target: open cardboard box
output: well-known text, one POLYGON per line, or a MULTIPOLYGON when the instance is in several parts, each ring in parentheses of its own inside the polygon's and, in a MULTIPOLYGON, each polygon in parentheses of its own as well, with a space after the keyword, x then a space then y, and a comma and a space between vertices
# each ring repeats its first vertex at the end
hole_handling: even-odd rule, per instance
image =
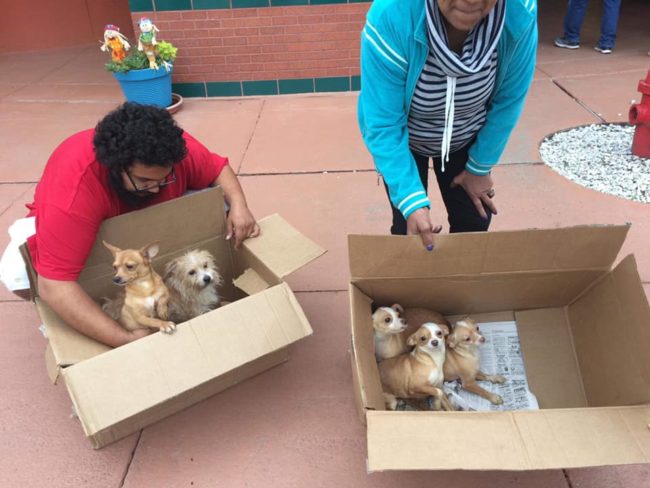
MULTIPOLYGON (((102 239, 123 248, 140 247, 154 240, 160 240, 160 253, 154 260, 154 267, 161 274, 166 262, 191 249, 206 249, 214 255, 225 282, 220 294, 231 303, 179 325, 175 334, 156 333, 113 350, 78 333, 67 325, 31 290, 49 342, 45 353, 49 376, 54 382, 62 376, 85 432, 95 448, 100 448, 289 359, 286 346, 311 334, 311 327, 289 286, 282 280, 285 276, 324 253, 323 249, 302 235, 276 214, 260 220, 261 236, 247 240, 239 251, 233 250, 231 242, 225 240, 226 229, 223 195, 220 189, 210 189, 105 221, 79 280, 84 289, 95 299, 116 294, 118 290, 112 282, 112 256, 101 243, 102 239)), ((35 282, 33 267, 30 271, 30 281, 35 282)))
POLYGON ((650 310, 632 254, 613 267, 629 226, 583 226, 558 229, 440 235, 433 253, 424 250, 418 237, 371 236, 351 235, 349 239, 353 382, 360 420, 367 425, 368 471, 395 470, 522 470, 579 467, 649 462, 650 454, 650 310), (539 402, 540 410, 499 412, 419 412, 386 411, 374 356, 371 311, 372 302, 381 306, 396 303, 434 308, 446 315, 470 314, 480 319, 516 320, 529 385, 539 402))

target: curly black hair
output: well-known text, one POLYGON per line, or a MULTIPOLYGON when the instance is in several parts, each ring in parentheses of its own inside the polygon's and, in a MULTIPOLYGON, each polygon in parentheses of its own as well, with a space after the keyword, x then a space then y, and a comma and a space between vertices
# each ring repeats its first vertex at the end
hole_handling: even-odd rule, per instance
POLYGON ((96 156, 99 162, 109 169, 111 173, 116 174, 128 168, 135 162, 148 166, 156 166, 169 167, 181 161, 187 154, 186 143, 182 136, 183 131, 176 123, 167 110, 148 105, 126 102, 108 114, 97 124, 93 141, 96 156))

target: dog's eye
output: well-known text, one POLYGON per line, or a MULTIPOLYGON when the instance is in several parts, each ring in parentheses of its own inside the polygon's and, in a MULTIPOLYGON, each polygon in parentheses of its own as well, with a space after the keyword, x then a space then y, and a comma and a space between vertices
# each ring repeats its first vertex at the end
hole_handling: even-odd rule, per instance
POLYGON ((437 337, 441 337, 442 335, 441 331, 437 331, 436 334, 437 337))
POLYGON ((387 317, 384 319, 385 323, 389 323, 391 322, 391 318, 389 317, 387 317))
POLYGON ((134 267, 134 265, 130 264, 126 264, 126 268, 129 270, 132 270, 134 267))
POLYGON ((117 270, 117 266, 115 265, 112 266, 113 270, 117 271, 115 270, 117 270))
POLYGON ((422 341, 427 341, 427 337, 425 336, 421 336, 420 339, 422 341))
POLYGON ((471 339, 469 336, 465 338, 465 341, 469 342, 471 339))
POLYGON ((203 266, 204 269, 207 269, 208 268, 208 264, 206 262, 203 266))
POLYGON ((191 270, 187 273, 191 276, 195 275, 196 271, 195 270, 191 270))

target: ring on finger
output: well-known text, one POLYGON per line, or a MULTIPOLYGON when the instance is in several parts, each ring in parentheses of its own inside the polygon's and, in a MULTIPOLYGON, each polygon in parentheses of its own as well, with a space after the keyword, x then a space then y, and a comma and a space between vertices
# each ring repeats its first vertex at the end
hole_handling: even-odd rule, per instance
POLYGON ((495 195, 495 191, 493 187, 485 192, 488 197, 489 198, 493 198, 495 195))

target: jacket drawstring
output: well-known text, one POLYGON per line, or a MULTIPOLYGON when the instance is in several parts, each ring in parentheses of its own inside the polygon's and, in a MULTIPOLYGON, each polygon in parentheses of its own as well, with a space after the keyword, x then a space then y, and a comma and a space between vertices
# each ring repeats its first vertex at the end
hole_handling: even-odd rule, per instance
POLYGON ((445 172, 445 162, 449 161, 450 146, 452 137, 455 111, 455 104, 454 102, 457 78, 452 76, 447 76, 446 96, 445 105, 445 122, 441 146, 441 171, 445 172))

